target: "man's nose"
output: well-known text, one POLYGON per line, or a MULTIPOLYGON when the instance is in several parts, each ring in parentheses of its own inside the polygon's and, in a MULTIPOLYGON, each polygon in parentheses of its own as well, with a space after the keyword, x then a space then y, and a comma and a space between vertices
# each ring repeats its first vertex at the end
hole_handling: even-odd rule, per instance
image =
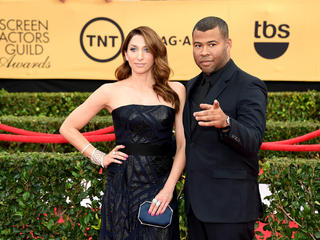
POLYGON ((200 52, 201 55, 208 55, 208 47, 207 46, 203 46, 200 52))

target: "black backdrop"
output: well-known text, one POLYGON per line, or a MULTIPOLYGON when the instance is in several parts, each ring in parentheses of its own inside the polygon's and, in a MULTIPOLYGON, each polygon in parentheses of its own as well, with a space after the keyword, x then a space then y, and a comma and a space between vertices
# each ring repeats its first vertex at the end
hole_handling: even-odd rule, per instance
MULTIPOLYGON (((91 92, 93 91, 103 84, 112 82, 114 81, 94 80, 78 80, 48 79, 30 80, 4 79, 0 79, 0 89, 4 89, 9 92, 75 92, 73 91, 82 92, 91 92)), ((288 91, 300 91, 315 90, 320 91, 320 82, 313 82, 273 81, 265 81, 269 92, 288 91)), ((184 85, 187 81, 181 81, 184 85)))

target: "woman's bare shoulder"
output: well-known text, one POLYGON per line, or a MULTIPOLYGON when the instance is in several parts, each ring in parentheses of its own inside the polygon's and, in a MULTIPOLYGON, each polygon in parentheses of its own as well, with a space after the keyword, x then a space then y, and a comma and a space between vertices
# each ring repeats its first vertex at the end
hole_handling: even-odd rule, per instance
POLYGON ((113 93, 118 90, 119 90, 126 86, 125 80, 121 81, 118 81, 110 83, 106 83, 102 85, 98 88, 98 90, 103 92, 106 93, 113 93))
POLYGON ((184 92, 185 91, 185 87, 182 83, 175 81, 169 81, 169 83, 168 83, 171 88, 178 93, 180 92, 184 92))

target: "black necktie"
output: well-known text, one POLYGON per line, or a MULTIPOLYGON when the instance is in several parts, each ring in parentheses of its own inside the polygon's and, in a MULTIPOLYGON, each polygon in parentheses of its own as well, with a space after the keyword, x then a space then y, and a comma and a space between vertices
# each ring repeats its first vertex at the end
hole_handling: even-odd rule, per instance
MULTIPOLYGON (((197 88, 195 90, 192 103, 192 112, 201 111, 200 104, 201 103, 203 103, 203 100, 206 96, 210 88, 210 80, 205 77, 203 77, 197 88)), ((193 129, 198 123, 194 117, 192 115, 192 124, 191 128, 193 129)))

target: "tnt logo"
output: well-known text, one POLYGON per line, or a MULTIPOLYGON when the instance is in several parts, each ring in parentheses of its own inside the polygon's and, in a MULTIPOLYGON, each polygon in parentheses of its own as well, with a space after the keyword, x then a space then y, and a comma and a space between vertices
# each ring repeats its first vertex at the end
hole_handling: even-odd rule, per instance
POLYGON ((274 40, 278 40, 287 39, 290 34, 289 29, 289 25, 285 24, 281 24, 277 26, 266 21, 263 21, 263 24, 256 20, 255 25, 255 29, 254 33, 256 40, 263 40, 258 42, 259 41, 254 42, 254 46, 257 53, 262 57, 268 59, 273 59, 277 58, 281 56, 285 53, 289 46, 289 42, 275 42, 274 40), (262 38, 267 39, 273 40, 274 41, 266 41, 262 38))
POLYGON ((91 59, 98 62, 106 62, 111 61, 117 57, 120 53, 122 44, 124 39, 123 31, 117 23, 111 19, 104 17, 98 17, 100 18, 95 18, 86 23, 81 32, 80 37, 80 41, 81 47, 84 53, 91 59))

